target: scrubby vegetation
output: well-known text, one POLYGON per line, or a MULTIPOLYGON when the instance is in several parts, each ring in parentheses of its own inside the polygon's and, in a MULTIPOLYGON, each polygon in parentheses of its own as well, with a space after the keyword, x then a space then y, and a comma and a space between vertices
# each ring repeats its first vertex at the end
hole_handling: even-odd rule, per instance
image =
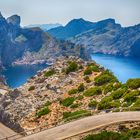
POLYGON ((65 99, 60 101, 60 105, 61 103, 62 105, 67 107, 71 105, 72 105, 75 100, 75 98, 73 97, 69 97, 65 99))
POLYGON ((140 78, 136 78, 138 79, 129 79, 126 83, 129 88, 134 89, 140 88, 140 78))
POLYGON ((74 72, 78 70, 78 64, 74 61, 70 62, 68 62, 68 66, 65 71, 67 75, 68 74, 71 72, 74 72))
POLYGON ((94 108, 92 107, 96 108, 97 104, 97 101, 95 100, 91 100, 88 105, 88 106, 94 108))
POLYGON ((108 70, 105 71, 100 75, 95 78, 95 83, 98 87, 99 86, 113 82, 114 84, 114 82, 118 82, 117 78, 108 70))
POLYGON ((35 90, 35 86, 29 86, 31 87, 27 90, 30 91, 35 90))
POLYGON ((55 74, 55 70, 54 69, 50 69, 52 70, 47 71, 44 73, 45 77, 49 77, 55 74))
POLYGON ((93 87, 91 88, 90 88, 84 92, 84 96, 91 96, 98 95, 102 93, 102 91, 100 87, 93 87))
POLYGON ((36 115, 38 117, 40 117, 47 114, 51 112, 51 111, 48 107, 44 107, 44 108, 37 112, 36 115))
POLYGON ((90 135, 84 138, 83 140, 129 140, 129 137, 123 134, 122 134, 115 132, 110 132, 104 131, 98 134, 96 134, 90 135))
POLYGON ((122 128, 121 132, 113 132, 103 131, 97 134, 95 134, 89 135, 82 139, 85 140, 127 140, 140 138, 140 130, 130 130, 126 128, 122 128))
POLYGON ((63 115, 63 119, 67 119, 65 120, 67 121, 79 118, 85 116, 90 116, 91 114, 91 112, 86 110, 77 110, 79 111, 71 112, 64 112, 63 115))

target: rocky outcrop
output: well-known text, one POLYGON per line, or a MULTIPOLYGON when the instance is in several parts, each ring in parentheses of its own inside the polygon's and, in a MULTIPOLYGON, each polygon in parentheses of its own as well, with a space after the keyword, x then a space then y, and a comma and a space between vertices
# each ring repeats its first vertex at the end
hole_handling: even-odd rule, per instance
POLYGON ((72 42, 78 45, 84 45, 87 50, 88 50, 89 54, 92 53, 98 53, 109 54, 119 56, 139 57, 140 57, 139 50, 140 52, 140 25, 138 25, 130 27, 125 28, 120 26, 120 25, 115 23, 115 20, 111 19, 110 20, 106 20, 99 22, 97 22, 95 27, 93 29, 86 32, 78 35, 70 39, 72 42))
POLYGON ((83 52, 82 46, 77 46, 74 44, 67 41, 65 42, 58 41, 52 37, 47 33, 37 27, 31 28, 24 28, 20 27, 20 18, 18 15, 14 15, 6 19, 0 14, 0 36, 2 36, 2 38, 0 38, 0 60, 1 64, 5 66, 15 64, 32 64, 39 63, 51 58, 54 59, 59 56, 64 55, 74 55, 81 56, 80 51, 82 48, 82 56, 86 57, 86 53, 85 55, 83 55, 84 51, 83 52))

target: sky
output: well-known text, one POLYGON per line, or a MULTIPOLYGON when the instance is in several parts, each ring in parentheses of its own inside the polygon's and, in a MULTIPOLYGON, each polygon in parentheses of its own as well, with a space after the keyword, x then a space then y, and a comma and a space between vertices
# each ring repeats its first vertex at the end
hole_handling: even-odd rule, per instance
POLYGON ((0 10, 2 13, 4 17, 8 17, 14 14, 17 14, 21 16, 22 22, 21 24, 24 26, 32 24, 38 24, 55 23, 59 23, 64 25, 70 21, 70 20, 78 18, 83 18, 90 21, 94 22, 108 18, 113 18, 115 19, 117 23, 119 23, 123 26, 131 26, 140 23, 140 0, 0 0, 0 10))

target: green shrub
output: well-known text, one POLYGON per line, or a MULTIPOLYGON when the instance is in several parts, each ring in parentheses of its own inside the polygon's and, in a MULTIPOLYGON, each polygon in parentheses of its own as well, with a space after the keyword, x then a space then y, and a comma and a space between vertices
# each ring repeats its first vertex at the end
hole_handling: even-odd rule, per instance
POLYGON ((92 73, 92 69, 89 67, 87 67, 84 72, 84 75, 91 75, 92 73))
POLYGON ((80 117, 87 116, 91 115, 91 112, 86 110, 77 110, 79 111, 71 112, 64 112, 63 115, 63 119, 67 119, 65 120, 67 121, 80 118, 80 117))
POLYGON ((90 135, 84 138, 83 140, 129 140, 129 137, 123 134, 122 134, 115 132, 110 132, 104 131, 98 134, 96 134, 90 135))
POLYGON ((89 102, 88 106, 91 107, 96 107, 97 105, 97 101, 93 100, 89 102))
POLYGON ((69 107, 72 108, 76 108, 80 106, 81 104, 76 103, 74 104, 73 104, 69 107))
POLYGON ((51 111, 48 107, 44 107, 44 108, 37 112, 36 115, 38 117, 40 117, 47 114, 51 112, 51 111))
POLYGON ((78 90, 76 89, 72 89, 69 91, 68 92, 69 95, 78 93, 78 90))
POLYGON ((107 70, 105 71, 100 75, 95 78, 95 84, 99 86, 109 83, 114 82, 112 83, 117 82, 118 82, 117 78, 110 72, 107 70))
POLYGON ((126 83, 128 87, 132 89, 136 89, 140 87, 140 78, 136 78, 138 79, 129 79, 126 83))
POLYGON ((129 130, 127 134, 129 138, 130 137, 135 138, 140 138, 140 130, 129 130))
POLYGON ((78 86, 78 90, 79 92, 83 92, 85 88, 84 84, 82 83, 78 86))
POLYGON ((55 74, 55 70, 54 69, 46 71, 44 75, 46 76, 44 77, 49 77, 55 74))
POLYGON ((128 93, 126 95, 125 93, 124 100, 124 101, 132 103, 136 101, 137 97, 135 96, 138 96, 140 93, 139 91, 132 91, 128 93))
POLYGON ((77 98, 77 100, 82 100, 84 97, 81 95, 80 94, 77 98))
POLYGON ((67 107, 71 105, 71 103, 72 105, 75 100, 75 98, 73 97, 69 97, 65 99, 60 101, 60 105, 61 103, 62 105, 67 107))
POLYGON ((50 101, 47 101, 44 106, 48 106, 52 104, 50 101))
POLYGON ((113 89, 113 84, 111 83, 103 87, 104 93, 104 94, 108 94, 107 93, 112 91, 113 89))
POLYGON ((84 79, 87 83, 90 83, 91 81, 89 77, 90 76, 85 76, 84 79))
POLYGON ((78 70, 78 64, 74 61, 70 62, 69 63, 69 64, 67 68, 66 69, 66 74, 69 74, 70 72, 74 72, 78 70))
POLYGON ((98 105, 98 109, 100 110, 111 109, 112 107, 111 103, 112 99, 112 97, 110 96, 103 98, 98 105))
POLYGON ((100 87, 93 87, 89 89, 84 92, 84 96, 88 96, 86 97, 91 96, 98 95, 102 93, 102 91, 100 87))
POLYGON ((117 99, 121 98, 126 91, 125 89, 120 89, 115 91, 110 95, 114 98, 112 99, 117 99))
POLYGON ((99 72, 100 71, 98 67, 96 66, 90 66, 90 69, 95 72, 99 72))
POLYGON ((27 90, 30 91, 35 90, 35 86, 29 86, 31 87, 27 90))

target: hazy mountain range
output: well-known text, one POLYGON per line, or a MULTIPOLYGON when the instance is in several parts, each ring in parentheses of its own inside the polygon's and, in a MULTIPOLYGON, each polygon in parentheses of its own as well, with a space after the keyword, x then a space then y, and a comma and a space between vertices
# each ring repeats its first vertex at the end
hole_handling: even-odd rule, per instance
POLYGON ((134 26, 128 27, 123 27, 119 24, 116 23, 114 19, 108 19, 97 22, 91 23, 93 22, 86 21, 83 19, 75 19, 71 21, 66 25, 67 26, 54 28, 48 31, 49 35, 50 34, 58 39, 70 40, 72 42, 78 45, 82 45, 86 48, 89 53, 100 53, 116 55, 123 56, 140 57, 140 24, 134 26))
POLYGON ((45 31, 47 31, 53 28, 55 28, 63 25, 60 24, 58 23, 55 24, 36 24, 25 26, 25 28, 38 27, 45 31))
POLYGON ((65 26, 60 26, 49 30, 45 32, 38 27, 34 27, 22 28, 20 25, 20 16, 14 15, 6 19, 0 14, 0 37, 1 35, 0 42, 0 65, 5 65, 3 66, 14 64, 26 64, 31 63, 35 61, 37 62, 39 61, 52 59, 56 58, 61 55, 76 55, 81 57, 86 58, 92 53, 99 53, 110 54, 119 56, 123 56, 140 57, 140 24, 135 26, 127 27, 123 27, 119 24, 116 23, 114 19, 108 19, 101 21, 97 22, 93 22, 87 21, 81 18, 79 19, 75 19, 71 21, 65 26))
POLYGON ((36 63, 36 62, 51 59, 53 59, 61 55, 71 55, 84 56, 84 50, 83 48, 79 46, 75 46, 75 44, 71 43, 68 41, 61 41, 57 40, 39 28, 40 27, 24 28, 20 27, 20 16, 16 15, 14 15, 6 19, 0 14, 0 61, 0 65, 3 66, 11 65, 15 63, 18 64, 18 63, 23 64, 29 64, 33 62, 36 63))

